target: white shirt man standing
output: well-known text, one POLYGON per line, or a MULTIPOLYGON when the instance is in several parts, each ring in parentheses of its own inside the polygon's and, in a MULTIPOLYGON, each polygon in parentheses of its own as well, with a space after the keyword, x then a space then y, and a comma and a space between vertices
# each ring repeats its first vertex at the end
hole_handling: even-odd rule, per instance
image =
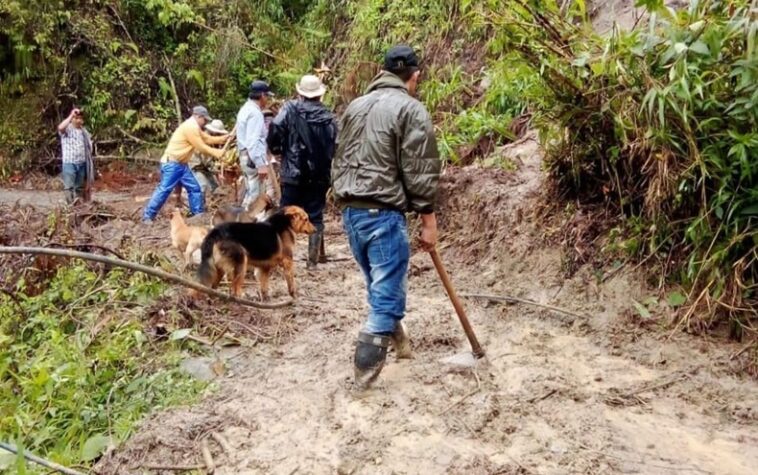
POLYGON ((256 79, 251 85, 248 99, 237 114, 236 135, 239 154, 240 166, 246 178, 246 191, 242 206, 246 207, 255 200, 262 190, 262 184, 268 177, 269 168, 266 151, 266 141, 267 131, 262 110, 267 106, 269 97, 273 96, 268 83, 256 79))

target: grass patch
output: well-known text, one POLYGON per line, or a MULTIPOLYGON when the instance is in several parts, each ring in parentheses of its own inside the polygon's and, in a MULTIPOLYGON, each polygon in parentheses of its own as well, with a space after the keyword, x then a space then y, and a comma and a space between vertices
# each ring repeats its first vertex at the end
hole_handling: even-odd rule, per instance
MULTIPOLYGON (((43 292, 33 296, 27 294, 23 279, 9 293, 0 293, 0 432, 3 440, 65 465, 88 466, 107 448, 127 439, 143 416, 151 411, 172 405, 189 403, 196 399, 206 385, 190 379, 176 369, 180 354, 180 343, 154 344, 144 332, 140 318, 143 306, 158 297, 167 287, 160 282, 140 274, 128 274, 118 268, 103 275, 84 264, 72 260, 72 265, 60 267, 43 292)), ((20 474, 26 470, 22 460, 11 460, 0 457, 0 463, 11 463, 20 474)))

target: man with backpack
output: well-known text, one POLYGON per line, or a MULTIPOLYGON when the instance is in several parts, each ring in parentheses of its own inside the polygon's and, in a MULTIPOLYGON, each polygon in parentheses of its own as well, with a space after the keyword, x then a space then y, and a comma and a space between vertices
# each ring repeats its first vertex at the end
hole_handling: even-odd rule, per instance
POLYGON ((299 98, 285 104, 270 126, 267 142, 270 152, 281 157, 282 206, 294 205, 303 208, 318 231, 309 237, 307 268, 314 269, 318 261, 324 231, 323 216, 327 192, 330 185, 331 162, 334 155, 337 130, 336 121, 333 114, 321 101, 327 89, 318 77, 311 75, 302 76, 296 87, 299 98))

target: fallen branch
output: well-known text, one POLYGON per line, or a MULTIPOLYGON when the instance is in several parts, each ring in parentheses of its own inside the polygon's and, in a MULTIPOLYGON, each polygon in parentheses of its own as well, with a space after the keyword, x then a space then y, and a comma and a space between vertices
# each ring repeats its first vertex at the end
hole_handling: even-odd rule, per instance
POLYGON ((215 471, 215 463, 214 461, 208 445, 207 439, 203 439, 201 443, 201 450, 202 456, 205 462, 206 467, 205 468, 207 474, 212 475, 215 471))
POLYGON ((165 465, 157 464, 153 465, 149 464, 142 464, 140 468, 159 471, 161 470, 170 471, 187 471, 200 470, 205 468, 206 466, 201 464, 191 465, 165 465))
POLYGON ((164 59, 166 67, 166 70, 171 88, 172 95, 174 100, 176 113, 177 115, 178 124, 182 124, 182 115, 179 97, 177 91, 173 76, 171 72, 171 68, 170 64, 166 55, 164 53, 164 59))
POLYGON ((124 130, 124 129, 118 126, 116 126, 117 130, 118 130, 126 137, 138 143, 141 143, 150 146, 156 147, 160 147, 162 145, 157 143, 144 140, 137 137, 124 130))
MULTIPOLYGON (((25 449, 22 453, 23 457, 32 462, 50 469, 54 471, 68 475, 84 475, 83 473, 63 466, 29 453, 25 449)), ((0 442, 0 448, 18 455, 19 451, 15 446, 4 442, 0 442)))
POLYGON ((53 242, 47 245, 52 246, 59 248, 83 249, 87 248, 92 249, 98 249, 102 251, 107 252, 122 260, 126 260, 125 257, 116 251, 110 248, 104 246, 93 244, 86 243, 76 244, 65 244, 53 242))
POLYGON ((41 254, 82 259, 116 266, 147 274, 169 282, 175 283, 225 300, 243 305, 261 309, 277 309, 293 305, 293 300, 268 304, 231 296, 193 281, 184 278, 155 268, 132 262, 95 254, 61 249, 55 249, 40 247, 16 247, 0 246, 0 254, 41 254))
POLYGON ((465 401, 469 398, 474 395, 480 391, 480 387, 477 388, 468 393, 453 403, 449 405, 437 414, 437 416, 441 416, 465 401))
MULTIPOLYGON (((293 63, 283 57, 274 54, 248 42, 247 40, 242 40, 237 37, 234 38, 242 45, 259 52, 272 59, 280 61, 289 66, 293 66, 293 63)), ((220 35, 223 33, 218 30, 202 23, 197 21, 190 22, 199 27, 216 34, 220 35)))
MULTIPOLYGON (((758 348, 758 340, 756 340, 749 343, 740 350, 733 354, 730 358, 730 360, 733 360, 737 358, 752 348, 758 348)), ((1 292, 4 289, 0 289, 1 292)))
POLYGON ((635 390, 622 393, 617 389, 613 388, 611 389, 605 399, 606 404, 621 406, 639 404, 644 404, 647 402, 639 396, 642 394, 648 392, 653 392, 657 390, 666 388, 678 382, 680 382, 690 378, 691 374, 678 374, 662 382, 656 384, 644 386, 635 390))
POLYGON ((26 312, 19 299, 17 295, 11 291, 5 288, 1 287, 0 288, 0 293, 4 294, 10 298, 21 312, 21 315, 26 316, 26 312))
POLYGON ((559 391, 556 389, 552 389, 543 395, 538 397, 536 396, 526 401, 531 404, 537 402, 547 399, 557 393, 559 391))
POLYGON ((210 437, 214 439, 219 445, 229 458, 233 455, 233 451, 227 440, 217 432, 211 432, 210 437))
POLYGON ((519 303, 544 308, 560 313, 575 317, 576 318, 589 318, 586 316, 577 314, 563 308, 547 304, 543 304, 530 300, 505 295, 501 296, 474 294, 461 294, 462 298, 481 299, 499 302, 519 303))
POLYGON ((126 155, 97 155, 92 158, 98 161, 118 160, 138 162, 156 163, 160 163, 160 160, 148 157, 141 157, 126 155))

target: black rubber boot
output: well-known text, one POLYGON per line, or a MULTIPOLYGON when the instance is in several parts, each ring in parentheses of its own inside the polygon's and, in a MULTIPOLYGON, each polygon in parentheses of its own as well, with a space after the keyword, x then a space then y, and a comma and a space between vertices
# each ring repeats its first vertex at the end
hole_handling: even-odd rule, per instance
POLYGON ((357 386, 361 389, 367 389, 378 377, 385 363, 387 354, 387 349, 391 342, 391 337, 363 332, 359 332, 354 358, 355 380, 357 386))
POLYGON ((309 269, 315 269, 319 259, 320 243, 322 236, 322 232, 317 231, 309 236, 308 251, 308 256, 306 268, 309 269))

